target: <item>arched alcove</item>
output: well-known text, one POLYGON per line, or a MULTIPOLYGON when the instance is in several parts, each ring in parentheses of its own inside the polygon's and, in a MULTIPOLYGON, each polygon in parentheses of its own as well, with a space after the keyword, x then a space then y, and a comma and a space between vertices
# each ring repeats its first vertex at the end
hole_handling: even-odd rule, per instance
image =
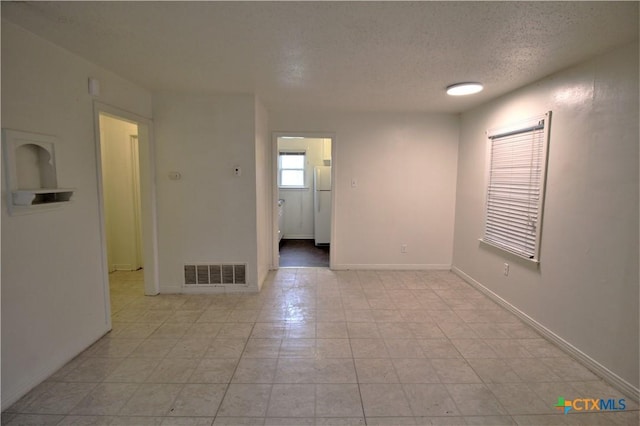
POLYGON ((17 182, 17 190, 57 188, 57 182, 52 152, 40 144, 26 143, 16 146, 15 151, 17 182))

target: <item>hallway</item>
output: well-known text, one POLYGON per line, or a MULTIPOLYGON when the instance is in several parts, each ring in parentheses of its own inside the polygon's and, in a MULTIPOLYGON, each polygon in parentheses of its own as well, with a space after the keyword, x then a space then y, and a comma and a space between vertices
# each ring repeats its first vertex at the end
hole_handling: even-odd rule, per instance
POLYGON ((118 272, 112 275, 113 330, 2 414, 2 424, 217 425, 242 424, 262 425, 467 424, 471 425, 554 424, 638 424, 638 406, 627 398, 627 411, 612 413, 563 413, 554 407, 559 397, 621 398, 625 397, 538 335, 532 329, 448 271, 331 271, 322 267, 272 271, 260 294, 188 295, 142 296, 142 272, 118 272))

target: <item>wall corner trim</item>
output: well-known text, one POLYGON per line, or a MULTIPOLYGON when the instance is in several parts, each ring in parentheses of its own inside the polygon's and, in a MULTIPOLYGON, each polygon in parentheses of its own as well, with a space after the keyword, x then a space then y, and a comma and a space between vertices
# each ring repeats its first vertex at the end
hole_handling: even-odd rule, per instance
POLYGON ((462 279, 480 291, 492 300, 512 313, 528 325, 532 327, 546 339, 553 343, 570 356, 631 399, 638 403, 640 397, 640 388, 636 387, 565 340, 495 293, 454 265, 451 270, 462 279))

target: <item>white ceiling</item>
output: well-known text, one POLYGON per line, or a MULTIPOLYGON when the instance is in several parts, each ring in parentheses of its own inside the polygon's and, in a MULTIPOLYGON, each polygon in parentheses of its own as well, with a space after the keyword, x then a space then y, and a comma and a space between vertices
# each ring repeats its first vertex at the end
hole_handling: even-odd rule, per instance
POLYGON ((2 17, 17 24, 150 90, 256 93, 268 107, 358 110, 460 112, 617 46, 638 38, 638 2, 223 2, 38 2, 16 3, 2 1, 2 17), (466 98, 450 98, 443 91, 448 84, 468 80, 484 82, 485 90, 478 95, 466 98))

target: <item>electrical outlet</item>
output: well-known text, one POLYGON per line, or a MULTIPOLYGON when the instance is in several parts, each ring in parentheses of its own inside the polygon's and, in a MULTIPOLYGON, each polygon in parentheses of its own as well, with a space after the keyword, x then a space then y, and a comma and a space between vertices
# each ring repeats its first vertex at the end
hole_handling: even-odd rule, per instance
POLYGON ((407 253, 407 246, 406 244, 402 244, 400 248, 401 253, 407 253))
POLYGON ((504 275, 507 276, 509 275, 509 265, 508 263, 504 263, 504 275))

